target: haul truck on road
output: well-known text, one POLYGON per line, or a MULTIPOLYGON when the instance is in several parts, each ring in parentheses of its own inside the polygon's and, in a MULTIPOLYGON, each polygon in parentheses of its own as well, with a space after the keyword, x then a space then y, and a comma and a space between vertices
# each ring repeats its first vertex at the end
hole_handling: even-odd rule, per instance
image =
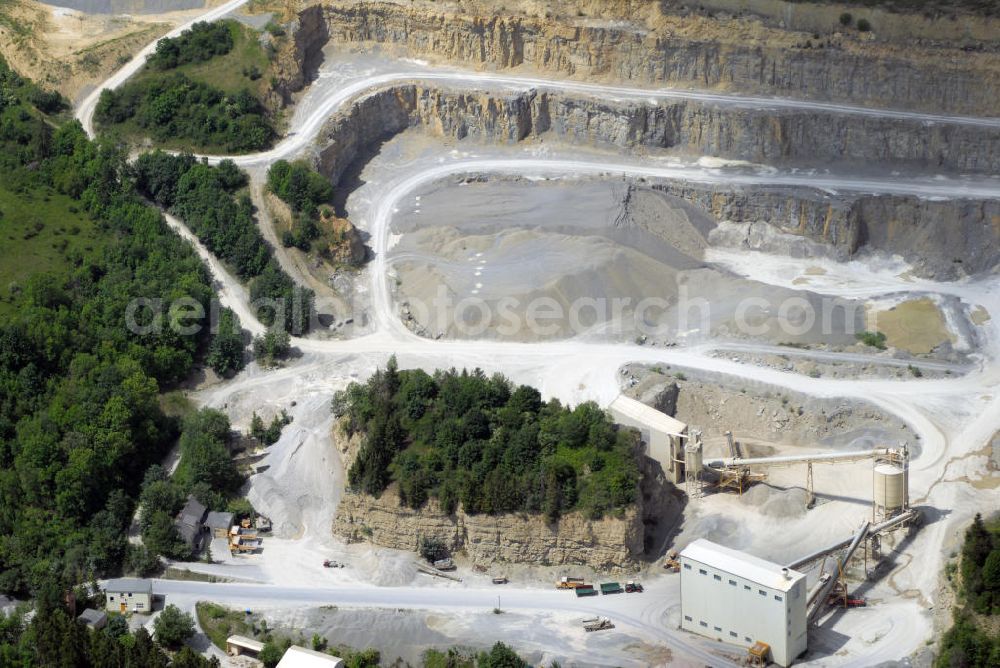
POLYGON ((584 578, 568 577, 564 576, 556 583, 556 588, 561 589, 575 589, 584 585, 584 578))

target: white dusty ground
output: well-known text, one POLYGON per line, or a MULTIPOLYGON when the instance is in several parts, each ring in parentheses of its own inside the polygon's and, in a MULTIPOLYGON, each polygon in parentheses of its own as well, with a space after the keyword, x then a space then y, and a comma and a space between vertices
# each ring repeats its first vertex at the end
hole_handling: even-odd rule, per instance
MULTIPOLYGON (((838 263, 708 248, 702 259, 749 282, 800 291, 803 278, 812 292, 868 300, 912 292, 958 299, 970 312, 980 306, 993 317, 976 325, 975 365, 964 374, 921 379, 873 378, 815 378, 716 355, 727 343, 707 341, 676 347, 642 346, 585 337, 532 343, 453 339, 431 340, 413 335, 399 319, 391 281, 390 253, 407 247, 391 230, 401 212, 432 184, 482 173, 537 178, 613 177, 684 178, 707 182, 770 183, 929 196, 1000 196, 1000 187, 988 179, 917 179, 806 174, 602 155, 578 148, 531 147, 502 149, 460 147, 372 164, 348 204, 353 222, 369 234, 375 258, 363 277, 373 333, 349 340, 295 339, 302 356, 273 372, 253 365, 232 380, 194 394, 196 403, 225 409, 237 428, 246 428, 253 410, 267 416, 285 407, 293 419, 248 484, 247 495, 256 507, 276 521, 276 535, 266 540, 263 554, 190 567, 238 581, 228 584, 158 581, 155 590, 187 608, 203 598, 262 611, 288 626, 315 625, 337 642, 380 646, 411 658, 417 647, 444 644, 486 645, 504 639, 534 659, 557 659, 571 665, 724 665, 741 651, 677 631, 678 576, 651 572, 645 576, 646 594, 578 600, 539 579, 526 579, 498 588, 467 572, 461 584, 415 574, 412 555, 342 543, 329 534, 345 475, 331 436, 330 395, 352 380, 361 380, 394 353, 403 367, 478 367, 502 373, 571 404, 590 398, 605 405, 619 393, 619 368, 628 363, 660 364, 739 379, 753 391, 783 390, 818 397, 864 399, 906 424, 919 437, 919 455, 911 462, 911 501, 925 512, 925 524, 913 539, 895 546, 880 581, 858 585, 872 604, 868 609, 829 614, 811 636, 807 665, 868 666, 917 653, 931 635, 938 580, 955 535, 976 510, 1000 506, 1000 495, 988 468, 986 447, 1000 426, 1000 323, 1000 284, 991 276, 947 284, 915 279, 896 261, 838 263), (583 634, 577 620, 592 613, 609 615, 619 628, 607 634, 583 634), (368 625, 323 618, 323 605, 383 610, 358 614, 368 625), (348 562, 346 569, 322 569, 325 557, 348 562), (496 595, 507 614, 492 615, 496 595), (819 261, 824 272, 809 271, 819 261)), ((816 467, 816 487, 822 500, 811 512, 797 512, 794 492, 757 491, 744 499, 718 493, 687 504, 677 543, 702 535, 778 561, 787 561, 852 532, 868 512, 870 480, 866 466, 816 467)), ((411 62, 365 67, 328 60, 318 83, 304 97, 290 121, 294 133, 269 152, 237 159, 258 176, 268 163, 307 148, 325 117, 374 85, 415 78, 447 79, 459 85, 542 85, 619 96, 707 95, 720 103, 810 107, 816 104, 683 92, 643 91, 474 73, 435 72, 411 62)), ((194 241, 219 283, 222 299, 253 333, 263 330, 248 309, 245 289, 194 241)), ((770 483, 782 488, 803 485, 802 470, 774 470, 770 483)), ((89 130, 92 100, 77 112, 89 130)), ((109 83, 118 84, 137 69, 132 64, 109 83)), ((881 114, 885 112, 836 107, 845 113, 881 114)), ((744 353, 771 350, 745 343, 744 353)))

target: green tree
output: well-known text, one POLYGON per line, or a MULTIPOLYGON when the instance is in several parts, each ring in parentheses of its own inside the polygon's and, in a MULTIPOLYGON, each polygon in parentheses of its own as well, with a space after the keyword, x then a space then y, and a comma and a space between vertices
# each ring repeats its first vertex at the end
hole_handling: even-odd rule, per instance
POLYGON ((194 621, 191 615, 182 611, 174 605, 168 604, 154 621, 154 629, 157 642, 169 648, 175 649, 180 647, 186 640, 194 635, 194 621))
POLYGON ((153 553, 176 559, 182 559, 190 556, 191 550, 181 538, 170 515, 163 511, 159 510, 153 512, 148 527, 143 533, 143 544, 153 553))
POLYGON ((265 334, 254 338, 253 343, 253 351, 256 358, 266 366, 272 365, 275 360, 286 358, 290 351, 290 336, 284 327, 276 324, 268 329, 265 334))
POLYGON ((161 70, 171 69, 183 64, 207 61, 218 55, 223 55, 231 51, 234 45, 233 30, 236 26, 232 20, 212 22, 197 22, 176 37, 162 39, 158 41, 154 52, 147 61, 150 67, 161 70))
POLYGON ((186 489, 192 489, 198 485, 202 485, 225 496, 233 495, 243 483, 243 479, 236 467, 227 445, 231 430, 228 417, 219 411, 205 408, 189 415, 184 420, 180 442, 181 460, 175 475, 178 482, 186 489))
POLYGON ((510 648, 501 642, 496 642, 489 652, 484 652, 480 653, 477 663, 478 668, 530 668, 530 665, 522 659, 510 648))
POLYGON ((258 655, 258 660, 263 664, 265 668, 275 668, 280 661, 285 651, 272 641, 267 641, 258 655))
POLYGON ((294 212, 313 213, 319 205, 329 202, 333 196, 333 188, 330 182, 304 162, 290 162, 283 160, 278 160, 269 167, 267 182, 269 189, 292 207, 294 212))
POLYGON ((226 308, 221 311, 217 332, 212 339, 206 360, 209 366, 217 373, 223 376, 229 376, 243 368, 245 364, 244 357, 244 346, 243 333, 238 318, 230 309, 226 308))
POLYGON ((159 570, 161 566, 160 560, 156 553, 152 551, 144 545, 129 545, 127 549, 125 563, 126 571, 133 573, 141 577, 147 577, 153 574, 159 570))
POLYGON ((444 542, 438 538, 430 536, 422 536, 419 545, 419 553, 425 560, 432 563, 435 561, 448 557, 448 549, 444 542))

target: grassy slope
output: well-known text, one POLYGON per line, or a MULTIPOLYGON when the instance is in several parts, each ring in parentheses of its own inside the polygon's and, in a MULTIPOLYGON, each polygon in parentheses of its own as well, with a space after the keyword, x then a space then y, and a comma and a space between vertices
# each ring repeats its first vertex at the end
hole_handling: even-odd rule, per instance
POLYGON ((164 72, 145 68, 135 77, 134 81, 145 81, 177 72, 220 89, 228 93, 234 93, 245 88, 260 97, 267 83, 265 74, 270 64, 266 53, 258 40, 258 33, 251 28, 235 21, 227 21, 234 43, 233 49, 228 53, 204 62, 185 64, 164 72), (262 75, 255 81, 243 74, 244 68, 248 71, 255 66, 262 75))
POLYGON ((99 252, 106 242, 91 218, 78 208, 78 203, 69 197, 45 188, 21 193, 12 191, 0 184, 0 301, 0 314, 9 313, 10 305, 8 301, 12 284, 22 284, 31 274, 43 272, 68 273, 71 268, 70 255, 78 253, 86 255, 99 252))
POLYGON ((203 602, 198 602, 195 607, 199 625, 211 641, 222 651, 226 651, 226 639, 232 635, 242 635, 248 637, 254 637, 254 633, 248 616, 243 612, 232 610, 213 603, 203 602))
MULTIPOLYGON (((130 79, 128 83, 141 83, 177 73, 181 73, 196 81, 202 82, 231 94, 246 88, 260 100, 268 85, 270 61, 258 39, 259 34, 250 27, 236 21, 228 21, 234 44, 233 49, 228 53, 203 62, 185 64, 166 71, 154 70, 146 66, 130 79), (254 66, 261 76, 255 80, 246 75, 254 66)), ((168 141, 154 141, 155 146, 160 148, 195 152, 226 153, 226 147, 221 145, 196 145, 184 137, 168 141)), ((147 137, 147 133, 137 125, 133 118, 123 123, 104 128, 132 141, 140 141, 147 137)), ((277 125, 279 119, 271 118, 272 125, 277 125)))

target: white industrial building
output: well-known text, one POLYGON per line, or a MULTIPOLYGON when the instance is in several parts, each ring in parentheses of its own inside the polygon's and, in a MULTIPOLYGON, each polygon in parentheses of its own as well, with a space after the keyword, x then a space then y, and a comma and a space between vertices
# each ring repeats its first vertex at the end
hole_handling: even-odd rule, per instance
POLYGON ((682 629, 728 643, 749 647, 759 641, 769 645, 772 661, 781 666, 788 666, 807 649, 806 607, 807 596, 805 575, 782 566, 699 538, 690 544, 680 553, 682 629))

